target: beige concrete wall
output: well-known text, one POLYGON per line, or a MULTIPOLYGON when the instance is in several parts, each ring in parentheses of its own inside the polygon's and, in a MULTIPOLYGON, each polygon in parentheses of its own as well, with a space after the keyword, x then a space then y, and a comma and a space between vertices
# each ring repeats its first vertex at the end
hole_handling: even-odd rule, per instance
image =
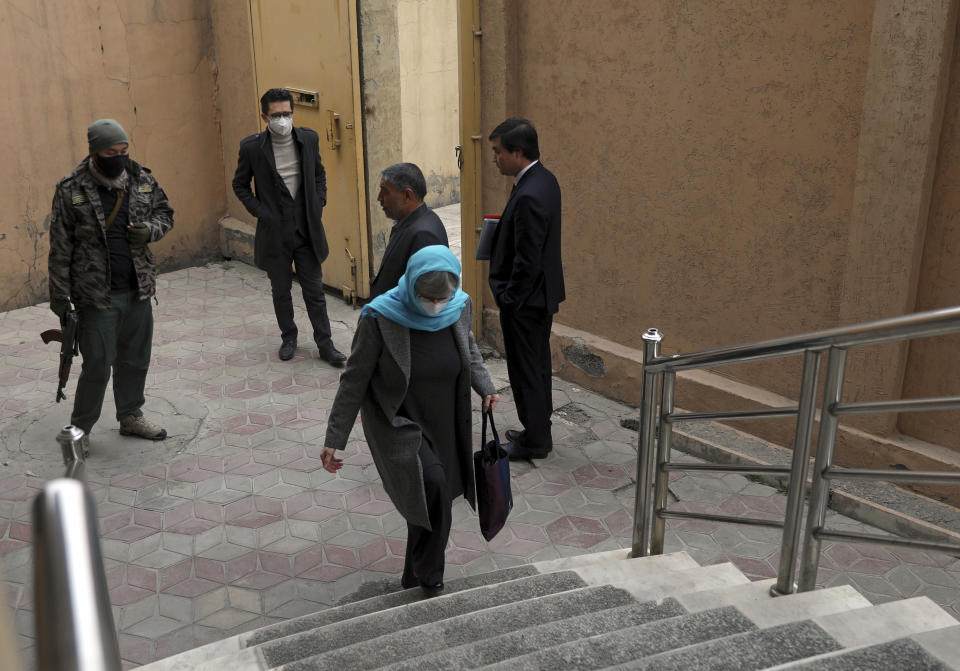
POLYGON ((460 201, 459 176, 454 149, 459 143, 457 0, 363 0, 359 3, 360 51, 364 113, 364 136, 373 275, 379 266, 393 224, 385 217, 376 199, 381 171, 389 165, 402 161, 414 162, 420 166, 427 180, 428 193, 426 201, 432 208, 460 201))
POLYGON ((216 65, 217 84, 214 111, 217 117, 223 158, 220 176, 227 192, 225 214, 251 224, 256 222, 232 192, 231 182, 236 168, 240 141, 248 135, 259 132, 259 98, 262 93, 258 91, 253 64, 253 51, 249 4, 235 0, 211 0, 210 14, 216 65))
MULTIPOLYGON (((907 313, 915 308, 956 18, 956 1, 830 0, 816 3, 723 1, 622 3, 598 0, 587 14, 577 6, 540 0, 492 0, 481 4, 484 33, 482 51, 484 120, 487 131, 508 115, 528 116, 539 127, 544 163, 556 173, 564 192, 564 253, 568 297, 556 321, 639 350, 644 329, 656 325, 666 334, 662 349, 667 353, 752 341, 907 313)), ((867 400, 899 397, 903 388, 906 345, 850 356, 846 398, 867 400)), ((796 397, 800 362, 763 362, 718 372, 787 397, 796 397)), ((500 211, 510 186, 488 161, 484 177, 483 210, 500 211)), ((873 420, 857 419, 852 425, 884 436, 896 430, 896 416, 873 420)), ((940 379, 941 371, 930 365, 922 374, 940 379)), ((929 273, 919 283, 939 282, 929 273)), ((696 395, 681 400, 696 407, 696 395)))
POLYGON ((401 90, 400 103, 402 118, 402 160, 418 164, 424 172, 428 187, 427 204, 433 207, 459 202, 459 174, 454 148, 460 144, 459 134, 457 0, 400 0, 396 3, 399 56, 399 70, 401 90))
POLYGON ((112 116, 124 125, 131 139, 131 156, 151 169, 167 193, 176 212, 175 230, 152 247, 162 267, 189 266, 212 255, 217 247, 217 220, 225 206, 222 162, 214 99, 215 75, 207 1, 171 0, 160 3, 132 0, 109 3, 20 1, 0 4, 0 78, 7 94, 0 98, 0 113, 8 122, 6 160, 0 162, 0 200, 6 204, 0 216, 0 309, 10 309, 46 300, 47 220, 54 184, 87 154, 85 127, 96 118, 112 116))
POLYGON ((400 64, 396 4, 395 0, 363 0, 359 5, 360 37, 360 52, 364 114, 364 137, 372 266, 374 276, 385 250, 392 222, 385 217, 377 200, 380 172, 388 166, 403 160, 402 144, 403 130, 401 107, 400 64))
MULTIPOLYGON (((920 275, 916 310, 928 310, 960 305, 960 186, 960 40, 955 39, 952 57, 952 68, 939 147, 937 171, 932 191, 931 204, 920 275)), ((904 397, 960 396, 960 334, 916 341, 911 344, 904 386, 904 397)), ((899 428, 902 432, 930 442, 957 447, 960 433, 960 411, 947 412, 917 413, 901 415, 899 428)))

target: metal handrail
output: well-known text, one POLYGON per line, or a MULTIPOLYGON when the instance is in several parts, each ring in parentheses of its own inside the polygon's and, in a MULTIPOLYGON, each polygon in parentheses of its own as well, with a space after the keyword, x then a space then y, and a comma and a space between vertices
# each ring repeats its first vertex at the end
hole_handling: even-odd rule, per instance
POLYGON ((959 545, 848 533, 823 529, 830 479, 863 479, 960 484, 960 473, 879 471, 860 469, 835 469, 831 466, 840 414, 922 411, 960 407, 960 397, 949 397, 866 403, 839 403, 847 348, 960 332, 960 306, 788 337, 679 355, 661 356, 659 350, 663 335, 653 327, 644 334, 643 388, 641 393, 633 556, 663 553, 666 518, 697 519, 783 528, 777 582, 770 592, 783 595, 795 591, 804 494, 811 451, 821 359, 828 354, 827 372, 815 468, 801 562, 800 591, 814 588, 818 566, 821 539, 846 539, 960 553, 959 545), (698 413, 676 413, 673 406, 676 372, 803 354, 804 360, 798 404, 794 407, 698 413), (683 421, 780 417, 797 416, 791 466, 695 465, 670 462, 673 425, 683 421), (705 471, 723 472, 750 472, 788 475, 787 504, 783 522, 666 510, 667 486, 670 471, 705 471))
POLYGON ((48 482, 33 503, 35 619, 37 642, 37 668, 41 671, 119 671, 122 667, 98 533, 94 501, 82 480, 84 471, 83 430, 67 425, 58 436, 66 468, 66 476, 48 482))
POLYGON ((856 325, 832 328, 793 336, 678 355, 664 356, 656 355, 649 362, 645 359, 644 368, 653 372, 685 370, 720 366, 798 354, 808 350, 821 351, 834 347, 845 347, 865 345, 912 338, 947 334, 960 331, 960 306, 867 322, 856 325))

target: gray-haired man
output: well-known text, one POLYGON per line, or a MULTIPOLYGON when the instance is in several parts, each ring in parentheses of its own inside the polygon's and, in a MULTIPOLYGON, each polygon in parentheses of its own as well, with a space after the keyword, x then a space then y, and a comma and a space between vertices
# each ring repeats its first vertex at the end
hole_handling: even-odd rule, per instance
POLYGON ((441 220, 423 201, 426 194, 426 182, 419 167, 411 163, 397 163, 382 171, 378 199, 386 216, 395 221, 379 270, 371 285, 371 299, 395 287, 405 271, 408 260, 412 254, 429 245, 448 245, 448 239, 441 220))

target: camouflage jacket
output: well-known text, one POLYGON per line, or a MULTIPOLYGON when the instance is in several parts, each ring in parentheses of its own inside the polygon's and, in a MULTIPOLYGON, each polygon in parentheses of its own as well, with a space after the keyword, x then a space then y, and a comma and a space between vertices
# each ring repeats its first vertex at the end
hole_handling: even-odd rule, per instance
MULTIPOLYGON (((75 305, 106 309, 110 308, 110 269, 105 222, 107 216, 103 211, 96 181, 87 169, 89 157, 81 162, 74 172, 60 180, 55 189, 50 222, 49 289, 51 302, 70 298, 75 305)), ((159 240, 173 227, 173 211, 164 192, 147 168, 128 159, 128 181, 127 192, 130 222, 144 222, 150 230, 150 243, 159 240)), ((147 245, 130 248, 137 279, 140 300, 147 299, 155 294, 156 274, 154 257, 147 245)))

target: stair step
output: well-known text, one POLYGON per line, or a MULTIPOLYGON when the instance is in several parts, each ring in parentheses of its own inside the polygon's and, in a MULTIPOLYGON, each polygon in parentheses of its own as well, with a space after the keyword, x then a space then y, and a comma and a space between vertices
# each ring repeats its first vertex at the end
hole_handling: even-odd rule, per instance
POLYGON ((960 624, 955 624, 949 627, 917 634, 909 638, 923 646, 926 651, 941 661, 949 669, 953 671, 960 671, 960 624))
MULTIPOLYGON (((565 571, 541 574, 437 597, 426 603, 422 601, 397 608, 330 624, 325 627, 262 643, 256 650, 249 648, 240 654, 241 658, 262 658, 269 668, 285 664, 398 631, 468 613, 553 593, 590 586, 611 585, 622 588, 635 596, 640 582, 655 584, 666 576, 676 576, 694 571, 703 571, 689 555, 681 553, 637 558, 626 561, 616 559, 600 564, 592 563, 565 571)), ((736 579, 727 571, 716 570, 708 573, 722 580, 736 579)), ((222 665, 225 660, 213 660, 222 665)))
POLYGON ((732 564, 728 563, 661 572, 644 571, 633 568, 629 562, 617 562, 600 565, 590 565, 572 569, 587 585, 614 584, 630 592, 637 601, 645 601, 702 590, 749 583, 749 579, 732 564))
POLYGON ((960 668, 960 625, 947 613, 925 596, 887 603, 860 610, 820 617, 813 620, 842 645, 845 649, 810 659, 774 667, 776 669, 805 669, 818 670, 866 669, 881 671, 888 669, 892 671, 933 669, 944 670, 960 668))
POLYGON ((906 637, 878 644, 821 656, 815 659, 777 666, 776 670, 829 671, 858 671, 862 670, 877 671, 948 671, 959 667, 949 666, 929 653, 924 647, 911 638, 906 637))
POLYGON ((491 670, 531 671, 569 669, 600 669, 693 644, 754 630, 756 626, 734 608, 726 607, 671 618, 637 626, 628 627, 564 643, 498 662, 481 668, 491 670))
MULTIPOLYGON (((267 641, 320 627, 346 619, 401 606, 422 600, 425 595, 418 589, 399 590, 325 609, 224 639, 139 667, 139 671, 192 671, 197 665, 267 641)), ((535 564, 527 564, 451 580, 444 586, 447 594, 547 572, 538 570, 535 564)))
MULTIPOLYGON (((757 671, 788 662, 807 658, 840 649, 840 644, 815 623, 809 620, 802 620, 760 630, 730 636, 624 663, 617 669, 671 671, 686 671, 693 669, 708 671, 757 671)), ((558 671, 562 668, 575 668, 568 666, 552 669, 558 671)))
POLYGON ((678 595, 677 600, 687 611, 692 612, 728 605, 735 606, 762 629, 793 621, 857 609, 871 607, 871 603, 851 586, 845 585, 832 588, 772 597, 769 590, 776 580, 771 579, 740 585, 678 595))
MULTIPOLYGON (((406 590, 400 590, 368 598, 345 602, 339 605, 224 639, 139 667, 143 671, 191 671, 198 665, 268 641, 325 626, 332 623, 417 602, 425 597, 419 588, 406 590)), ((632 559, 628 550, 620 549, 605 552, 579 555, 501 569, 481 574, 452 579, 446 582, 444 595, 528 576, 550 573, 586 565, 623 560, 648 562, 648 566, 687 568, 698 565, 684 552, 632 559)))
POLYGON ((914 634, 951 627, 957 623, 950 615, 927 597, 916 597, 845 612, 817 617, 813 620, 842 645, 847 648, 878 644, 914 634))
MULTIPOLYGON (((588 630, 595 633, 634 625, 685 613, 676 601, 636 603, 627 591, 610 586, 598 586, 564 592, 522 602, 509 604, 401 631, 284 666, 285 671, 325 668, 354 671, 362 669, 375 669, 405 661, 413 668, 469 668, 477 665, 472 659, 489 649, 504 650, 504 638, 518 638, 525 651, 534 650, 543 645, 552 645, 587 635, 582 632, 588 630), (425 656, 432 659, 432 666, 423 662, 425 656), (463 654, 467 648, 478 652, 463 654), (454 656, 459 661, 451 663, 454 656)), ((497 660, 490 657, 485 664, 497 660)))
POLYGON ((217 671, 228 668, 238 671, 250 669, 272 668, 397 631, 500 605, 588 586, 573 570, 553 573, 539 574, 409 603, 403 607, 370 613, 349 619, 336 621, 317 628, 270 640, 194 667, 198 671, 217 671))
MULTIPOLYGON (((689 590, 707 589, 719 585, 740 585, 749 582, 732 563, 657 573, 649 570, 622 572, 607 564, 605 571, 598 567, 582 567, 574 570, 587 582, 598 584, 612 583, 629 591, 640 604, 647 602, 660 602, 660 607, 675 610, 674 601, 668 597, 689 590)), ((495 638, 390 665, 391 671, 402 669, 429 669, 470 668, 503 660, 505 651, 511 656, 522 654, 553 644, 551 626, 539 627, 540 621, 535 621, 532 628, 511 632, 495 638)), ((576 627, 584 624, 578 620, 568 623, 555 623, 562 629, 569 626, 571 632, 565 640, 572 638, 576 627)), ((627 622, 616 629, 637 624, 627 622)), ((654 557, 643 558, 646 563, 654 557)))

